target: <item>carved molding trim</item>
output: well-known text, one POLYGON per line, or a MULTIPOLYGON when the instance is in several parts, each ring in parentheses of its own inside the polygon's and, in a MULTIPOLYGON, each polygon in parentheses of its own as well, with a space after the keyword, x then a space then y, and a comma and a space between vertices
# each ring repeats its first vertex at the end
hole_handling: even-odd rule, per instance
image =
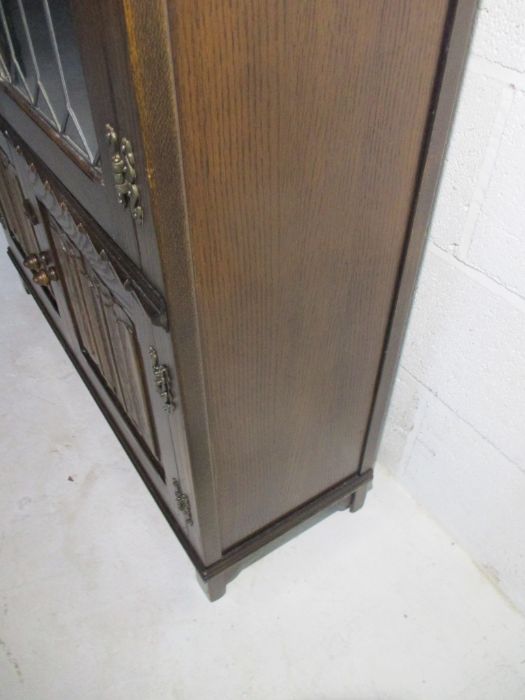
POLYGON ((50 171, 26 150, 11 131, 4 127, 4 135, 10 140, 18 154, 22 156, 29 170, 29 180, 37 197, 97 273, 103 282, 109 286, 119 303, 131 311, 135 311, 138 306, 150 319, 153 324, 168 330, 167 312, 164 298, 147 279, 139 268, 129 259, 112 239, 81 209, 80 205, 71 203, 67 195, 61 193, 62 187, 50 171), (83 220, 89 223, 85 227, 83 220))

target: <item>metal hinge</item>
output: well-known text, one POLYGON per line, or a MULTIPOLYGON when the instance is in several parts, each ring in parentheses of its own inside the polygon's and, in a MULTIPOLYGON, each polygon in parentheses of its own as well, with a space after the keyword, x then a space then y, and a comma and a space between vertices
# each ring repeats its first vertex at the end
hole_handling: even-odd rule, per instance
POLYGON ((149 352, 152 362, 152 367, 155 384, 163 402, 164 408, 167 412, 171 412, 175 407, 175 402, 173 398, 171 386, 171 380, 168 368, 164 365, 159 363, 159 358, 156 349, 152 346, 149 347, 149 352))
POLYGON ((106 124, 106 136, 108 143, 112 149, 112 156, 111 161, 115 188, 117 193, 117 199, 124 207, 129 208, 132 216, 138 223, 142 223, 143 219, 143 209, 140 203, 140 192, 136 180, 135 159, 130 140, 124 137, 119 138, 115 130, 110 124, 106 124))
POLYGON ((185 514, 185 520, 186 524, 191 526, 193 525, 193 521, 190 502, 187 494, 183 492, 180 483, 178 479, 174 478, 173 480, 173 484, 175 488, 175 496, 178 509, 185 514))

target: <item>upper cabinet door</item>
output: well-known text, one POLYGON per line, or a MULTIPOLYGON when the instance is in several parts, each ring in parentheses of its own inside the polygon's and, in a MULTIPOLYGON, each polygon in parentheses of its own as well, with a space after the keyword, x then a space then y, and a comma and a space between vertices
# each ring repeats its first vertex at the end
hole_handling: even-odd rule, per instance
POLYGON ((0 36, 2 54, 0 66, 2 80, 9 86, 7 91, 42 127, 49 136, 59 142, 78 164, 97 179, 100 173, 99 146, 95 130, 69 2, 61 0, 2 0, 0 36))
POLYGON ((130 78, 125 24, 120 3, 78 2, 74 0, 0 0, 0 80, 3 91, 0 102, 0 113, 56 175, 84 208, 159 288, 161 281, 149 211, 144 202, 146 186, 140 150, 140 131, 134 117, 135 107, 130 78))

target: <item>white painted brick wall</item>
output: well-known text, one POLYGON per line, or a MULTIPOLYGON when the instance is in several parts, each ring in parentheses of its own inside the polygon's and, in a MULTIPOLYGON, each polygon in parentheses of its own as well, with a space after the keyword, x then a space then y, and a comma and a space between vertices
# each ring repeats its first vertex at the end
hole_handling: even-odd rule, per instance
POLYGON ((390 468, 417 499, 438 520, 512 600, 525 611, 525 0, 484 0, 478 12, 478 19, 431 229, 431 233, 378 461, 390 468))

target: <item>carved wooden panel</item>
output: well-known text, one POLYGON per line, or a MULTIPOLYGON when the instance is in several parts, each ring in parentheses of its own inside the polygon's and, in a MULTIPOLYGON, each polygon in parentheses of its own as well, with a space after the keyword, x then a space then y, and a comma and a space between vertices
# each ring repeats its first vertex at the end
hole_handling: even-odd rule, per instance
POLYGON ((65 288, 81 345, 102 376, 108 388, 113 394, 153 454, 158 457, 158 447, 147 394, 142 359, 138 343, 137 328, 121 298, 129 294, 120 281, 104 251, 97 252, 82 226, 77 227, 77 241, 73 241, 59 224, 53 215, 47 214, 48 231, 53 242, 60 270, 61 280, 65 288), (116 291, 122 285, 120 300, 116 291))
POLYGON ((15 171, 4 152, 0 148, 0 215, 4 226, 10 235, 22 250, 25 255, 38 251, 38 246, 31 219, 31 213, 30 205, 24 196, 15 171))
POLYGON ((16 241, 26 229, 33 233, 34 245, 18 245, 24 254, 36 252, 46 255, 54 274, 40 288, 45 295, 53 300, 55 311, 65 312, 62 322, 69 328, 70 340, 81 351, 134 435, 148 455, 150 464, 161 478, 166 481, 165 467, 161 464, 163 444, 167 443, 165 426, 158 428, 150 403, 150 392, 156 385, 165 409, 175 405, 169 384, 165 386, 164 396, 150 354, 154 326, 167 328, 166 306, 163 297, 82 207, 72 198, 64 187, 42 163, 37 164, 22 145, 4 129, 4 135, 16 156, 16 166, 21 178, 20 185, 14 167, 0 147, 2 158, 0 170, 0 203, 5 202, 6 227, 13 232, 12 238, 16 241), (36 243, 31 218, 41 245, 36 243), (59 292, 58 304, 54 299, 54 292, 59 292), (12 189, 18 196, 11 196, 12 189))

